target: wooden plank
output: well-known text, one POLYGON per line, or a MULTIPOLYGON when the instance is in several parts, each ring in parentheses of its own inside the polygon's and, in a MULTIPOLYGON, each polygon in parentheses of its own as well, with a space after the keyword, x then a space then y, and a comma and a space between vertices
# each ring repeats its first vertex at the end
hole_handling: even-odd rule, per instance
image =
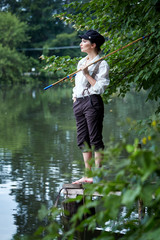
POLYGON ((82 183, 78 183, 80 184, 64 184, 63 183, 62 188, 67 189, 83 189, 83 187, 82 183))
POLYGON ((63 188, 63 194, 66 195, 83 195, 84 193, 84 189, 69 189, 65 188, 64 190, 63 188))
MULTIPOLYGON (((62 189, 63 187, 63 189, 62 193, 67 196, 72 197, 72 196, 75 197, 79 195, 85 195, 85 196, 89 195, 88 193, 84 192, 86 190, 83 188, 83 184, 79 183, 81 184, 63 184, 62 189)), ((107 195, 113 195, 111 194, 119 196, 121 195, 121 192, 119 191, 115 192, 111 192, 107 195)), ((94 196, 104 197, 102 196, 104 195, 97 192, 95 192, 91 195, 94 196)))

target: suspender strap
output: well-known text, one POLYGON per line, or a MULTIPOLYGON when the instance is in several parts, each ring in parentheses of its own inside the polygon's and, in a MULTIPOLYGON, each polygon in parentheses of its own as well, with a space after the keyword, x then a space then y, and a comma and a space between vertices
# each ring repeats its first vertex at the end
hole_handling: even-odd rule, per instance
MULTIPOLYGON (((96 65, 91 76, 92 78, 96 78, 95 77, 99 70, 99 66, 101 62, 100 60, 96 65)), ((89 89, 91 86, 92 85, 88 82, 86 85, 86 87, 83 91, 82 94, 84 97, 84 92, 87 91, 89 96, 89 89)))
POLYGON ((101 62, 100 60, 96 65, 92 74, 92 78, 96 78, 95 77, 99 70, 99 66, 101 62))

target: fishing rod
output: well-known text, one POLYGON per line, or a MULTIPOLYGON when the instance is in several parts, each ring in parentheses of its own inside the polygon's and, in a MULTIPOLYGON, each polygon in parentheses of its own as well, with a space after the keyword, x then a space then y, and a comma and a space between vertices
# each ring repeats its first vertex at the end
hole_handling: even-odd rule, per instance
MULTIPOLYGON (((114 51, 100 58, 94 62, 93 62, 86 66, 86 68, 87 68, 93 64, 94 64, 113 54, 119 51, 124 49, 125 48, 126 48, 135 43, 148 37, 153 33, 151 33, 147 35, 137 39, 138 40, 135 40, 132 42, 114 51)), ((76 76, 77 73, 83 70, 81 69, 80 69, 76 71, 67 76, 52 84, 44 88, 44 90, 48 90, 47 89, 52 87, 61 82, 67 79, 71 79, 72 77, 76 76)))

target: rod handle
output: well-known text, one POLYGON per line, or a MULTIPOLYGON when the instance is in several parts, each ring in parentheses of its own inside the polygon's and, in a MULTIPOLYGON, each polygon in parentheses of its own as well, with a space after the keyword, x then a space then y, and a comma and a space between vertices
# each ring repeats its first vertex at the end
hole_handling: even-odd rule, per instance
POLYGON ((53 85, 52 84, 44 88, 44 90, 48 90, 47 89, 52 87, 53 85))

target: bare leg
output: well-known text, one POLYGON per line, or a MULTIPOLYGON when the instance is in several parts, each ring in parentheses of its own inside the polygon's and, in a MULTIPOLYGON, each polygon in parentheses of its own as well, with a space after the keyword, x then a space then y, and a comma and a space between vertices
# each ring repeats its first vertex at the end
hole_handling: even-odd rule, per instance
POLYGON ((92 156, 92 152, 83 152, 83 157, 86 170, 87 169, 91 170, 91 166, 89 162, 91 160, 92 156))
POLYGON ((101 166, 102 157, 103 157, 102 153, 98 152, 95 152, 95 167, 100 168, 101 166))
MULTIPOLYGON (((83 156, 85 167, 86 169, 91 170, 91 166, 89 162, 91 160, 92 156, 92 152, 85 152, 84 151, 83 156)), ((103 155, 103 154, 99 152, 95 152, 94 157, 95 155, 95 167, 99 168, 101 167, 101 163, 103 155)), ((93 178, 90 178, 84 177, 74 182, 73 183, 73 184, 77 184, 86 182, 89 183, 93 183, 93 178)))
MULTIPOLYGON (((92 156, 92 152, 83 152, 83 156, 85 167, 85 169, 91 170, 91 166, 89 162, 91 160, 92 156)), ((93 179, 91 178, 84 177, 72 183, 73 184, 77 184, 85 182, 92 183, 93 181, 93 179)))

